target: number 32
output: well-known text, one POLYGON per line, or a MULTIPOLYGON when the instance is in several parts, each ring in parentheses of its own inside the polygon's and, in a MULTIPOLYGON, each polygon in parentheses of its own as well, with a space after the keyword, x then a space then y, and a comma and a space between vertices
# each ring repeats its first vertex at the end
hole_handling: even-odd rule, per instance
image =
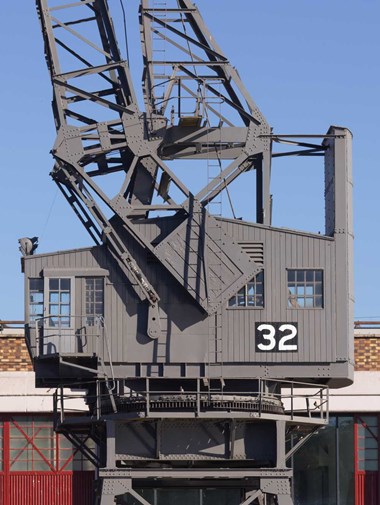
POLYGON ((265 352, 271 351, 290 352, 298 351, 298 329, 296 323, 264 323, 256 325, 256 344, 257 350, 265 352), (288 342, 292 341, 292 343, 288 342))

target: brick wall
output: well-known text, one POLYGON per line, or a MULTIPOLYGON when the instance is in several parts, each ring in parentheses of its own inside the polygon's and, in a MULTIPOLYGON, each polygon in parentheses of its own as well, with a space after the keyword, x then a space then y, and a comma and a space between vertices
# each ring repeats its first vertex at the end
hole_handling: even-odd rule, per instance
POLYGON ((33 369, 23 335, 7 335, 6 332, 0 332, 0 371, 32 371, 33 369))
POLYGON ((355 336, 355 370, 360 371, 380 371, 380 338, 377 336, 355 336))

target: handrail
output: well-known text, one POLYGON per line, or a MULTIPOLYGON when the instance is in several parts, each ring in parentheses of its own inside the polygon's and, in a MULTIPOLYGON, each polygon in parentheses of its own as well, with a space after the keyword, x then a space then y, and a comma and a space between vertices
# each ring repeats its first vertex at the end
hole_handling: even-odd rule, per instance
POLYGON ((21 320, 0 320, 0 331, 2 331, 4 329, 12 329, 23 328, 25 321, 21 320))
MULTIPOLYGON (((50 339, 57 336, 60 339, 68 339, 74 337, 78 339, 81 337, 89 338, 91 339, 96 338, 98 343, 100 338, 105 338, 104 333, 103 319, 99 316, 77 315, 71 316, 51 314, 38 318, 34 321, 35 325, 36 339, 36 347, 38 355, 44 355, 43 348, 43 343, 45 339, 50 339), (56 319, 60 322, 62 319, 67 320, 67 319, 74 320, 74 324, 71 322, 69 327, 59 324, 56 326, 45 326, 45 321, 52 318, 56 319), (92 318, 92 324, 88 324, 88 318, 92 318), (79 320, 81 324, 75 322, 79 320)), ((86 344, 81 344, 75 352, 80 354, 85 352, 83 348, 86 344)), ((99 350, 97 344, 96 354, 99 355, 99 350)))
MULTIPOLYGON (((283 390, 276 393, 267 393, 265 390, 268 385, 277 382, 273 380, 259 379, 257 391, 230 391, 226 392, 205 390, 200 389, 201 381, 197 381, 197 390, 172 390, 152 391, 149 387, 149 379, 147 378, 145 391, 130 391, 113 397, 116 406, 124 405, 137 406, 143 409, 147 418, 155 413, 154 409, 160 408, 160 416, 165 416, 164 411, 180 410, 182 404, 190 416, 201 417, 203 413, 213 410, 212 402, 219 403, 219 411, 222 415, 224 404, 226 411, 228 402, 235 402, 242 405, 255 406, 254 410, 242 408, 241 411, 250 417, 260 418, 268 414, 268 405, 280 406, 283 411, 276 414, 284 415, 291 420, 308 419, 313 422, 319 422, 327 423, 329 419, 329 387, 324 385, 307 385, 310 392, 305 391, 305 383, 293 381, 278 381, 283 390), (191 413, 188 409, 191 404, 191 413), (172 406, 169 405, 172 400, 172 406)), ((110 392, 103 392, 102 383, 107 387, 107 379, 97 379, 96 384, 96 393, 92 396, 86 396, 86 404, 94 405, 93 415, 98 419, 109 413, 110 392)), ((79 412, 83 413, 85 409, 84 396, 69 394, 63 394, 63 386, 61 386, 60 394, 55 397, 56 409, 60 403, 60 415, 56 416, 63 422, 66 412, 79 412), (65 402, 79 400, 84 403, 82 408, 65 407, 65 402)), ((239 411, 238 407, 235 412, 239 411)))

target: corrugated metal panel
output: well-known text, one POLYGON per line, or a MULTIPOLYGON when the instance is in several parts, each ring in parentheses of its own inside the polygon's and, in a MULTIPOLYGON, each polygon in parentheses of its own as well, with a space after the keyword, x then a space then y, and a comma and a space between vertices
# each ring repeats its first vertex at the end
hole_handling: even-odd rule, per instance
POLYGON ((94 486, 95 476, 94 472, 90 471, 85 471, 81 472, 74 472, 72 475, 72 505, 93 505, 93 500, 94 486))
POLYGON ((3 496, 2 505, 91 505, 93 502, 92 490, 92 485, 94 481, 94 472, 80 472, 60 474, 46 473, 35 473, 11 473, 7 476, 2 476, 2 479, 7 478, 9 481, 9 488, 8 496, 3 496))
POLYGON ((6 505, 4 499, 5 495, 7 495, 8 494, 5 488, 4 483, 4 475, 0 474, 0 505, 6 505))
POLYGON ((378 505, 379 493, 379 472, 370 472, 356 472, 355 479, 355 505, 378 505))

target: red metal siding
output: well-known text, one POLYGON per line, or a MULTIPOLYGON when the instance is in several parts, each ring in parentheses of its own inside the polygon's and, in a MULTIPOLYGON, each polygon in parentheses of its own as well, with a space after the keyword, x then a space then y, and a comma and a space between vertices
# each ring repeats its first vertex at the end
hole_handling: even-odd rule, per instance
POLYGON ((355 482, 356 496, 355 505, 379 505, 378 499, 379 493, 379 476, 378 472, 370 472, 357 472, 355 478, 355 482))
POLYGON ((61 474, 45 473, 12 473, 7 476, 1 476, 1 483, 6 477, 9 482, 9 491, 6 496, 3 492, 2 497, 1 505, 92 505, 92 484, 94 481, 94 472, 78 472, 61 474))
POLYGON ((94 493, 95 472, 91 471, 84 471, 80 472, 74 472, 72 475, 72 505, 92 505, 94 500, 93 492, 94 493))
POLYGON ((380 505, 380 480, 379 463, 380 447, 378 434, 378 430, 380 418, 378 415, 371 414, 363 416, 357 414, 355 418, 354 435, 355 480, 355 505, 380 505), (372 423, 374 427, 368 426, 366 422, 368 418, 372 418, 372 423), (366 444, 366 437, 375 442, 370 445, 366 444), (376 467, 372 470, 366 469, 368 463, 376 467), (366 451, 369 447, 372 452, 367 455, 366 451), (358 433, 361 429, 362 434, 358 433))
POLYGON ((4 501, 3 497, 4 495, 4 477, 1 473, 0 475, 0 505, 4 505, 4 501))
POLYGON ((51 425, 46 416, 42 422, 40 416, 17 416, 5 415, 0 418, 0 436, 3 442, 2 459, 0 457, 0 505, 93 505, 93 485, 95 476, 94 472, 83 467, 80 459, 73 460, 76 453, 67 444, 63 444, 59 435, 50 432, 51 425), (77 472, 70 469, 75 465, 83 470, 77 472), (38 464, 46 467, 47 471, 39 471, 38 464), (46 450, 44 442, 48 443, 46 450))

